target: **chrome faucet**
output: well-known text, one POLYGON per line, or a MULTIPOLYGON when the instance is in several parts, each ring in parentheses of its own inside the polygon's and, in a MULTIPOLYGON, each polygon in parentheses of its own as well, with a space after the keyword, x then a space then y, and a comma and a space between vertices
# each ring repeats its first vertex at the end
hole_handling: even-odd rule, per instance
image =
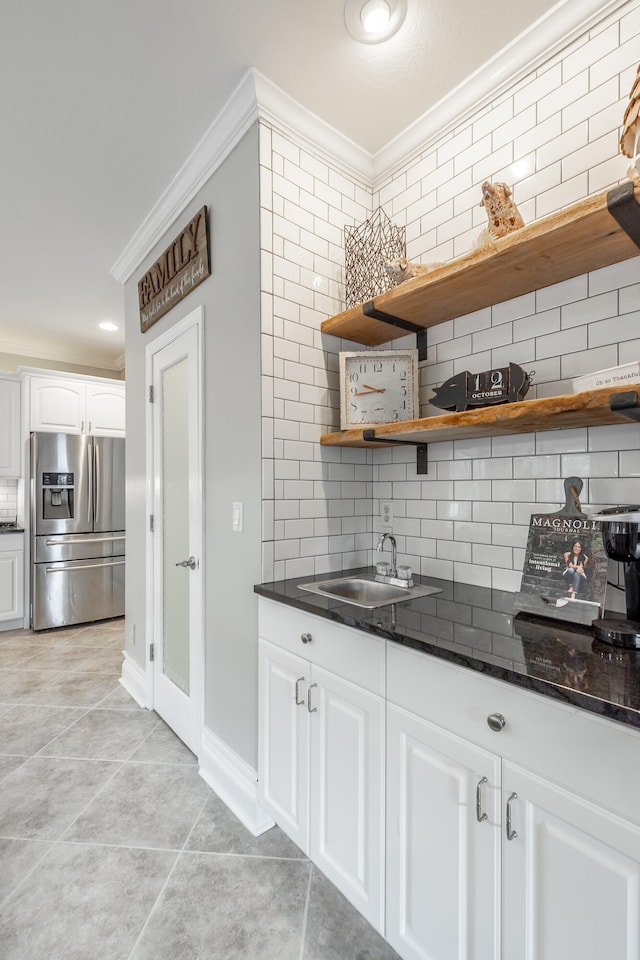
POLYGON ((393 535, 386 533, 381 533, 377 545, 377 552, 382 552, 385 541, 389 539, 391 543, 392 552, 391 569, 390 573, 391 577, 397 577, 397 546, 395 538, 393 535))

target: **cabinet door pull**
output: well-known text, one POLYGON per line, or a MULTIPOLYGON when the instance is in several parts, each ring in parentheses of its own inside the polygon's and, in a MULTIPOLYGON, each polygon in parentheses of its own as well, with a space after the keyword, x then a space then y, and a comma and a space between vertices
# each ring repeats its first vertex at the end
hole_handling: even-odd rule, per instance
POLYGON ((311 642, 312 641, 312 637, 311 633, 307 632, 301 634, 301 640, 303 644, 307 644, 311 642))
POLYGON ((512 792, 507 801, 506 810, 506 834, 508 842, 518 838, 518 833, 512 829, 512 816, 511 807, 512 801, 518 798, 518 794, 516 792, 512 792))
POLYGON ((482 811, 482 786, 489 781, 486 777, 482 777, 482 779, 478 782, 476 790, 476 813, 477 821, 480 823, 488 819, 487 813, 482 811))
POLYGON ((299 684, 305 681, 304 675, 296 680, 295 689, 295 701, 296 705, 301 706, 299 705, 304 705, 304 699, 299 699, 299 684))
POLYGON ((307 699, 307 707, 309 713, 317 712, 317 707, 311 708, 311 692, 314 687, 317 687, 317 683, 314 683, 309 686, 308 690, 307 699))

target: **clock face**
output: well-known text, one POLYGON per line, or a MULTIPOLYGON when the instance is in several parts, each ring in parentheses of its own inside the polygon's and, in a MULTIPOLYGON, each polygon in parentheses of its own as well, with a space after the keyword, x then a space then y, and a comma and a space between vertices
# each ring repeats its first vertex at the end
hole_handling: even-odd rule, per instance
POLYGON ((340 353, 341 405, 341 429, 358 428, 415 419, 418 415, 417 385, 418 350, 391 351, 369 351, 362 353, 340 353))

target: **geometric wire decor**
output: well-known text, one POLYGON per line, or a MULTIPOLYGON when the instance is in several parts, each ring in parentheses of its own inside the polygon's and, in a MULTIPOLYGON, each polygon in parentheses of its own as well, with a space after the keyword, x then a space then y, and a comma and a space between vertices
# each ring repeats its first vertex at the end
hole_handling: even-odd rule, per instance
POLYGON ((369 219, 357 226, 345 226, 345 299, 347 308, 362 303, 387 290, 395 285, 384 269, 384 263, 404 256, 406 248, 406 228, 395 226, 380 206, 374 211, 369 219))

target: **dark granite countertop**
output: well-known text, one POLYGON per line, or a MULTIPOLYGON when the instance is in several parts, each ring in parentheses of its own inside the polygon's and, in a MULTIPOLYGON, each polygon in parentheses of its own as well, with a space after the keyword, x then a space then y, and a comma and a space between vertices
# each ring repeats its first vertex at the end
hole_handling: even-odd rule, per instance
POLYGON ((16 524, 8 524, 0 523, 0 534, 22 533, 24 532, 24 528, 16 524))
POLYGON ((536 619, 513 614, 513 593, 428 578, 414 577, 415 581, 440 587, 441 593, 371 610, 300 590, 297 584, 334 577, 376 572, 367 568, 320 576, 295 579, 255 585, 254 591, 259 595, 336 622, 365 631, 487 675, 640 729, 640 651, 617 648, 596 640, 591 630, 556 621, 536 619))

